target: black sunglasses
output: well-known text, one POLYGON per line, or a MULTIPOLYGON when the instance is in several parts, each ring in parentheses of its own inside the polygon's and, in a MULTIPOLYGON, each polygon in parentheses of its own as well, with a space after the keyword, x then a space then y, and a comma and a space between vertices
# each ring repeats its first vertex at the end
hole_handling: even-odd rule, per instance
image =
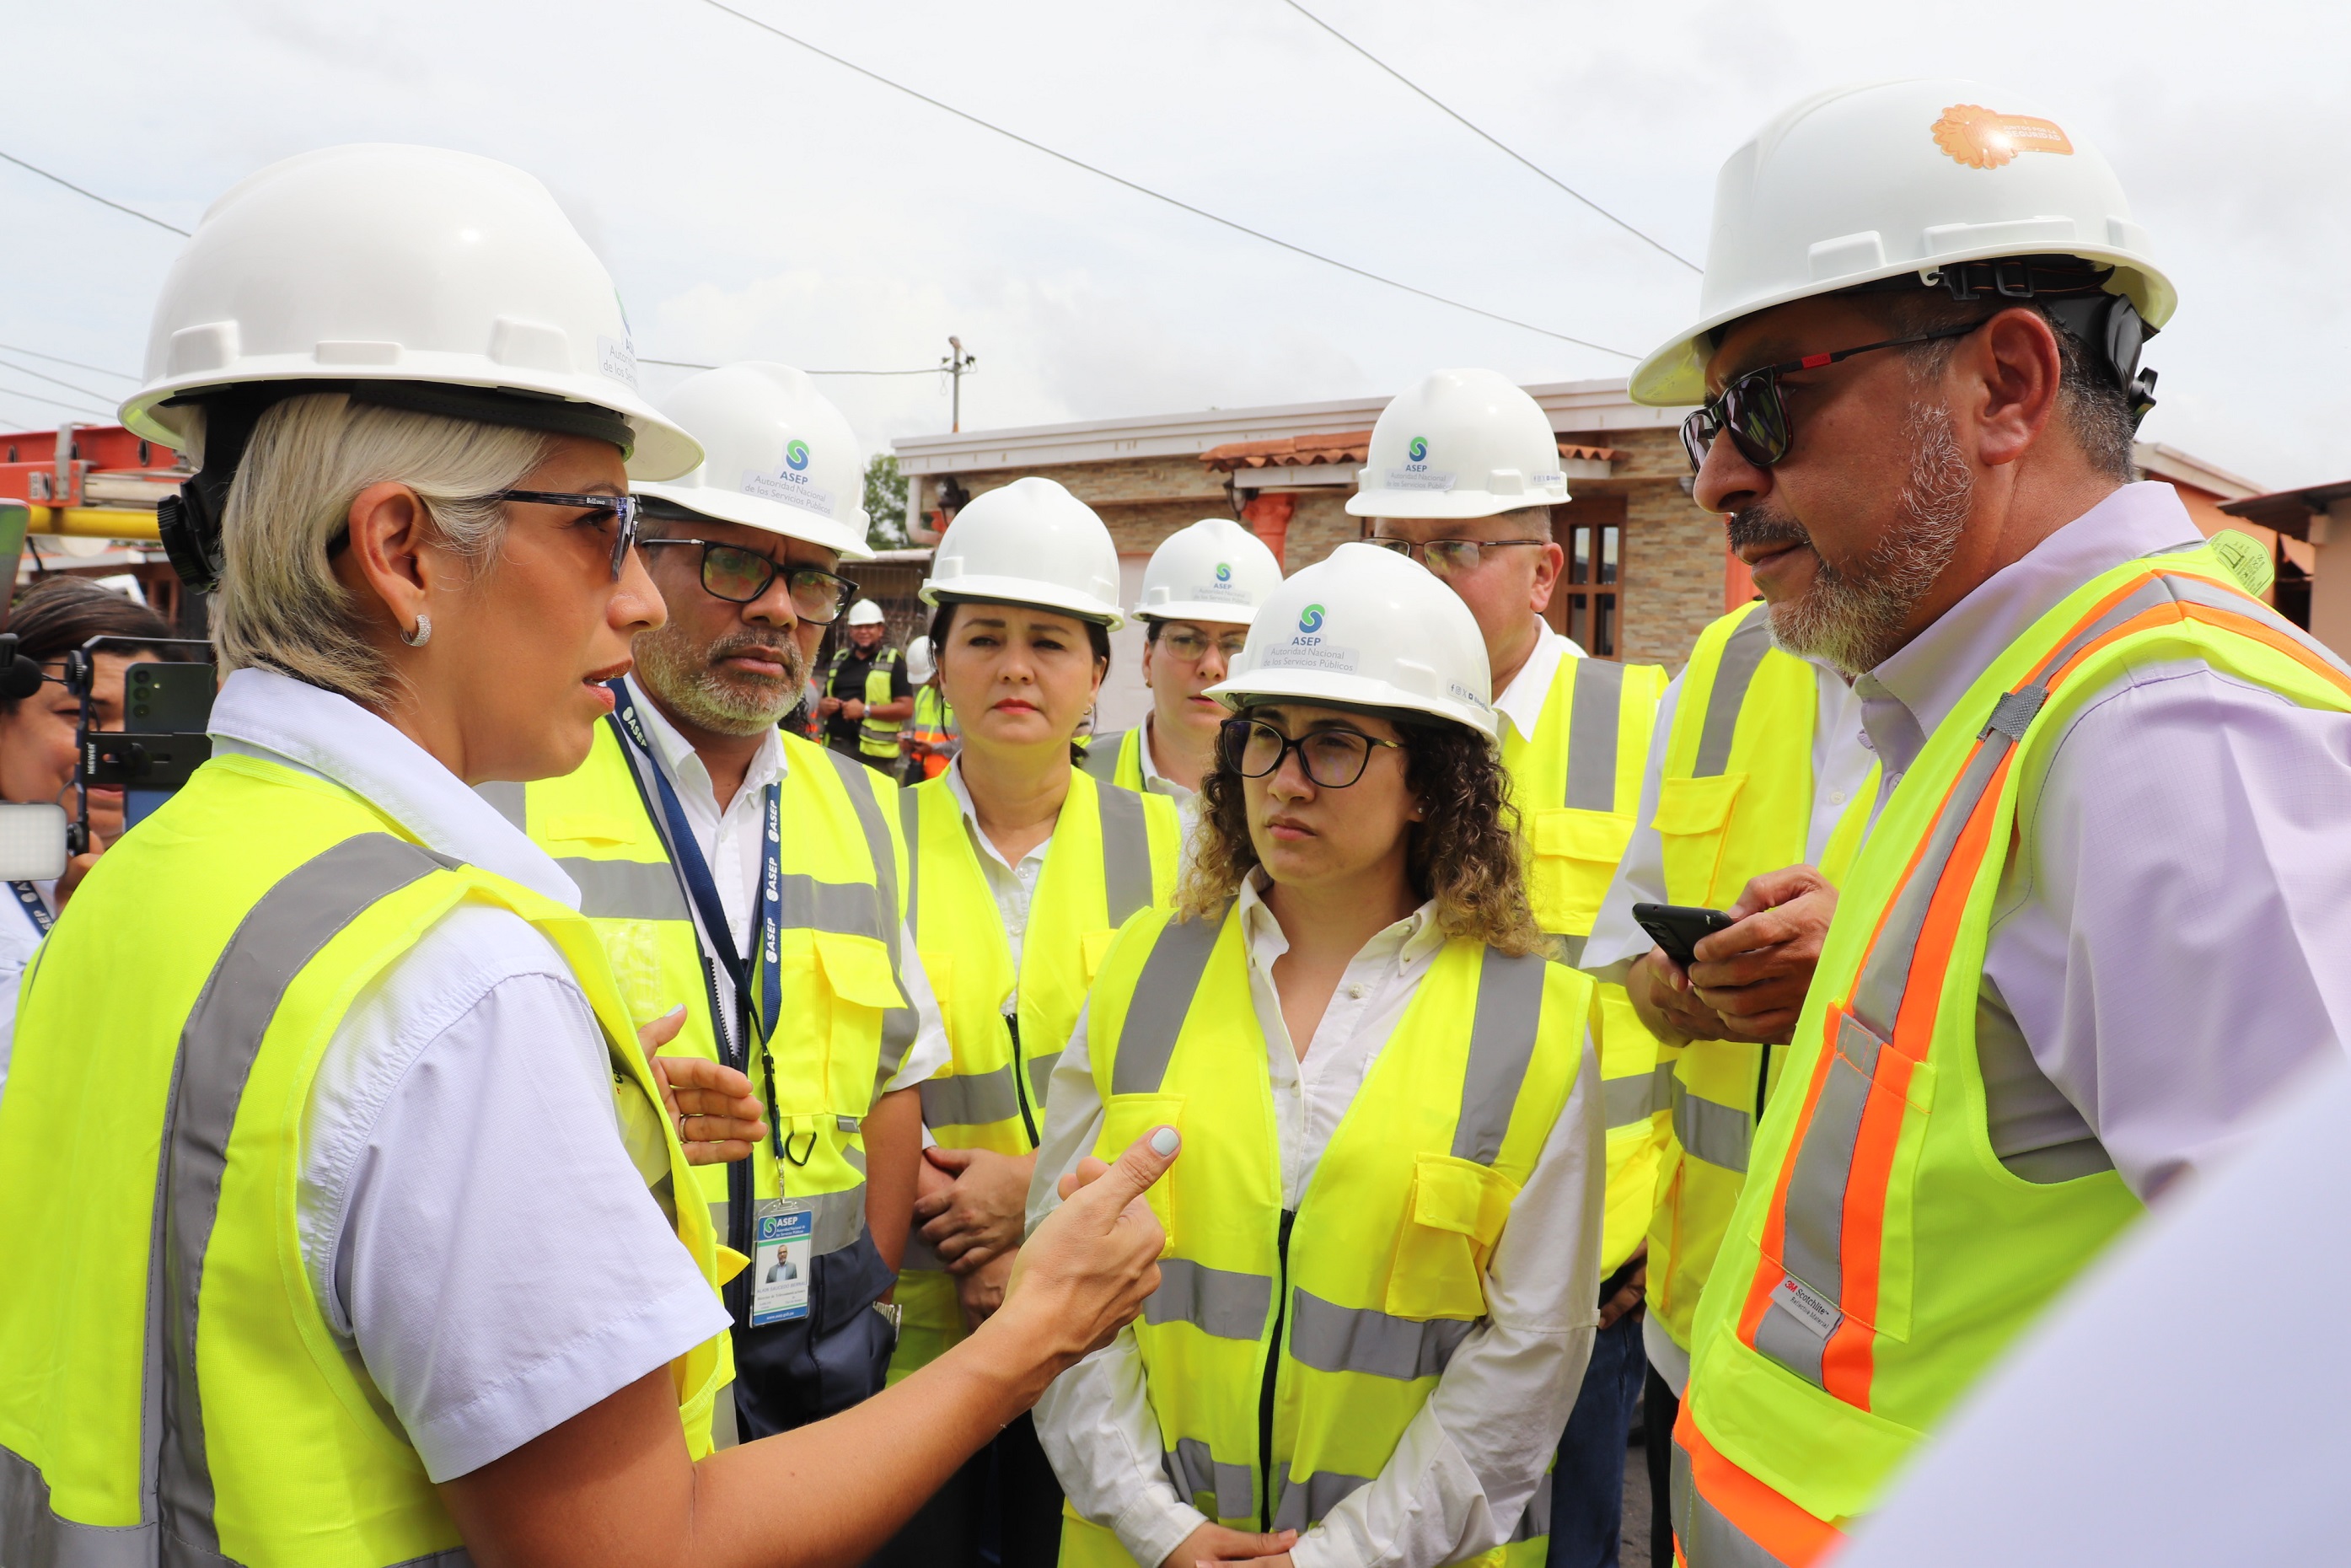
POLYGON ((1786 456, 1793 443, 1792 424, 1779 378, 1789 373, 1826 367, 1857 355, 1889 348, 1911 346, 1964 336, 1984 325, 1981 321, 1917 336, 1881 341, 1761 367, 1732 379, 1720 393, 1687 416, 1679 430, 1694 474, 1699 471, 1717 436, 1727 432, 1739 454, 1756 467, 1769 467, 1786 456))
POLYGON ((1238 716, 1220 724, 1219 744, 1222 762, 1243 778, 1255 779, 1273 775, 1294 750, 1309 780, 1322 789, 1350 788, 1363 777, 1374 747, 1405 748, 1397 742, 1381 739, 1347 728, 1320 728, 1294 739, 1261 720, 1238 716))
POLYGON ((611 578, 617 582, 630 549, 634 545, 643 515, 643 503, 633 495, 609 495, 510 489, 496 493, 498 500, 598 510, 610 513, 615 518, 616 529, 610 562, 611 578))
POLYGON ((697 546, 701 549, 700 580, 705 591, 722 601, 745 604, 755 602, 767 594, 778 577, 785 578, 797 617, 813 623, 831 624, 856 591, 856 583, 816 567, 777 562, 771 558, 748 548, 691 538, 663 538, 640 540, 641 548, 697 546))

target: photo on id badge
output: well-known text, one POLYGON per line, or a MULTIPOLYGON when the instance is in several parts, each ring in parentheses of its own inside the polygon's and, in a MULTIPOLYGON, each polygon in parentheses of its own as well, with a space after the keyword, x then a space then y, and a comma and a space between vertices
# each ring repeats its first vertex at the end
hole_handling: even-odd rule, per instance
POLYGON ((812 1255, 812 1209, 804 1203, 794 1200, 761 1200, 757 1214, 750 1324, 755 1327, 808 1316, 812 1255))

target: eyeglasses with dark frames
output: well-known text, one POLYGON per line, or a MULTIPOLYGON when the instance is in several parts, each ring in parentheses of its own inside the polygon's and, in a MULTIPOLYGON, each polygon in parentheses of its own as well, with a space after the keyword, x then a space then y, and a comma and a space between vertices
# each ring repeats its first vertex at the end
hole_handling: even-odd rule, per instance
POLYGON ((633 547, 643 514, 642 501, 635 496, 509 489, 496 493, 497 500, 609 512, 615 520, 615 535, 610 560, 611 580, 618 581, 630 549, 633 547))
POLYGON ((785 578, 797 617, 817 624, 831 624, 857 591, 854 582, 813 566, 784 564, 747 547, 682 537, 642 539, 641 548, 698 546, 702 551, 699 576, 704 590, 714 597, 733 603, 753 603, 767 594, 778 577, 785 578))
POLYGON ((1733 378, 1721 392, 1687 417, 1679 430, 1694 474, 1699 471, 1717 436, 1727 432, 1740 455, 1757 467, 1769 467, 1784 458, 1792 446, 1793 430, 1780 377, 1792 373, 1827 367, 1855 356, 1889 348, 1914 346, 1969 335, 1985 323, 1978 322, 1920 335, 1880 341, 1764 366, 1733 378))
POLYGON ((1439 576, 1475 572, 1483 562, 1485 550, 1510 548, 1540 547, 1555 542, 1551 538, 1485 539, 1445 538, 1418 541, 1387 536, 1374 536, 1364 541, 1419 561, 1439 576))
POLYGON ((1353 729, 1334 727, 1313 730, 1294 739, 1264 721, 1238 716, 1222 723, 1219 735, 1220 758, 1224 764, 1247 779, 1276 774, 1290 753, 1296 752, 1309 781, 1323 789, 1345 789, 1361 780, 1374 747, 1404 748, 1400 743, 1374 737, 1353 729))

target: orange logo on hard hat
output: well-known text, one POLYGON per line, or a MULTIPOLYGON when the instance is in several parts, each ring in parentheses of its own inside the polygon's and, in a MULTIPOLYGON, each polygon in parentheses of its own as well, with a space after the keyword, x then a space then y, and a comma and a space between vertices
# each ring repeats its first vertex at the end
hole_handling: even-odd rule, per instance
POLYGON ((1935 141, 1945 153, 1964 165, 1987 170, 2005 166, 2022 151, 2069 155, 2074 151, 2069 138, 2054 122, 2034 117, 2000 113, 1978 105, 1960 104, 1948 108, 1931 128, 1935 141))

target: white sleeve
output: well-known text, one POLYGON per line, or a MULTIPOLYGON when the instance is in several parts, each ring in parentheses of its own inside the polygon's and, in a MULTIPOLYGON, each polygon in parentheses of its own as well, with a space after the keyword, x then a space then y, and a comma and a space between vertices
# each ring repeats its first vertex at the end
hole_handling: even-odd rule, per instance
POLYGON ((1598 1068, 1587 1028, 1577 1080, 1525 1187, 1519 1193, 1488 1269, 1489 1316, 1457 1348, 1433 1393, 1377 1477, 1343 1500, 1291 1552, 1295 1568, 1433 1568, 1475 1557, 1510 1541, 1551 1463, 1582 1385, 1596 1324, 1606 1162, 1598 1068))
POLYGON ((1060 1176, 1075 1169, 1080 1160, 1092 1151, 1102 1129, 1103 1109, 1092 1072, 1089 1050, 1090 1001, 1082 1007, 1048 1083, 1047 1115, 1027 1203, 1027 1229, 1032 1230, 1059 1205, 1058 1184, 1060 1176))
POLYGON ((1578 967, 1605 983, 1623 985, 1631 964, 1647 952, 1654 943, 1630 914, 1634 903, 1667 903, 1661 839, 1654 826, 1663 769, 1683 680, 1678 674, 1668 683, 1657 708, 1644 773, 1635 830, 1600 906, 1578 967))
POLYGON ((899 978, 918 1019, 917 1033, 896 1071, 885 1080, 880 1092, 884 1093, 918 1085, 935 1076, 950 1061, 951 1051, 940 1009, 918 951, 911 927, 902 925, 899 952, 901 956, 899 978))
POLYGON ((2036 1063, 2089 1124, 2130 1188, 2144 1198, 2242 1139, 2247 1122, 2299 1068, 2351 1040, 2351 844, 2340 803, 2351 798, 2351 715, 2302 707, 2194 662, 2152 664, 2084 711, 2058 745, 2001 887, 1984 970, 2010 1008, 2036 1063))
POLYGON ((513 913, 471 904, 453 911, 360 996, 329 1042, 310 1093, 298 1214, 304 1255, 336 1333, 354 1346, 436 1483, 473 1470, 524 1444, 728 1327, 728 1316, 679 1241, 624 1145, 606 1045, 577 985, 548 941, 513 913))

